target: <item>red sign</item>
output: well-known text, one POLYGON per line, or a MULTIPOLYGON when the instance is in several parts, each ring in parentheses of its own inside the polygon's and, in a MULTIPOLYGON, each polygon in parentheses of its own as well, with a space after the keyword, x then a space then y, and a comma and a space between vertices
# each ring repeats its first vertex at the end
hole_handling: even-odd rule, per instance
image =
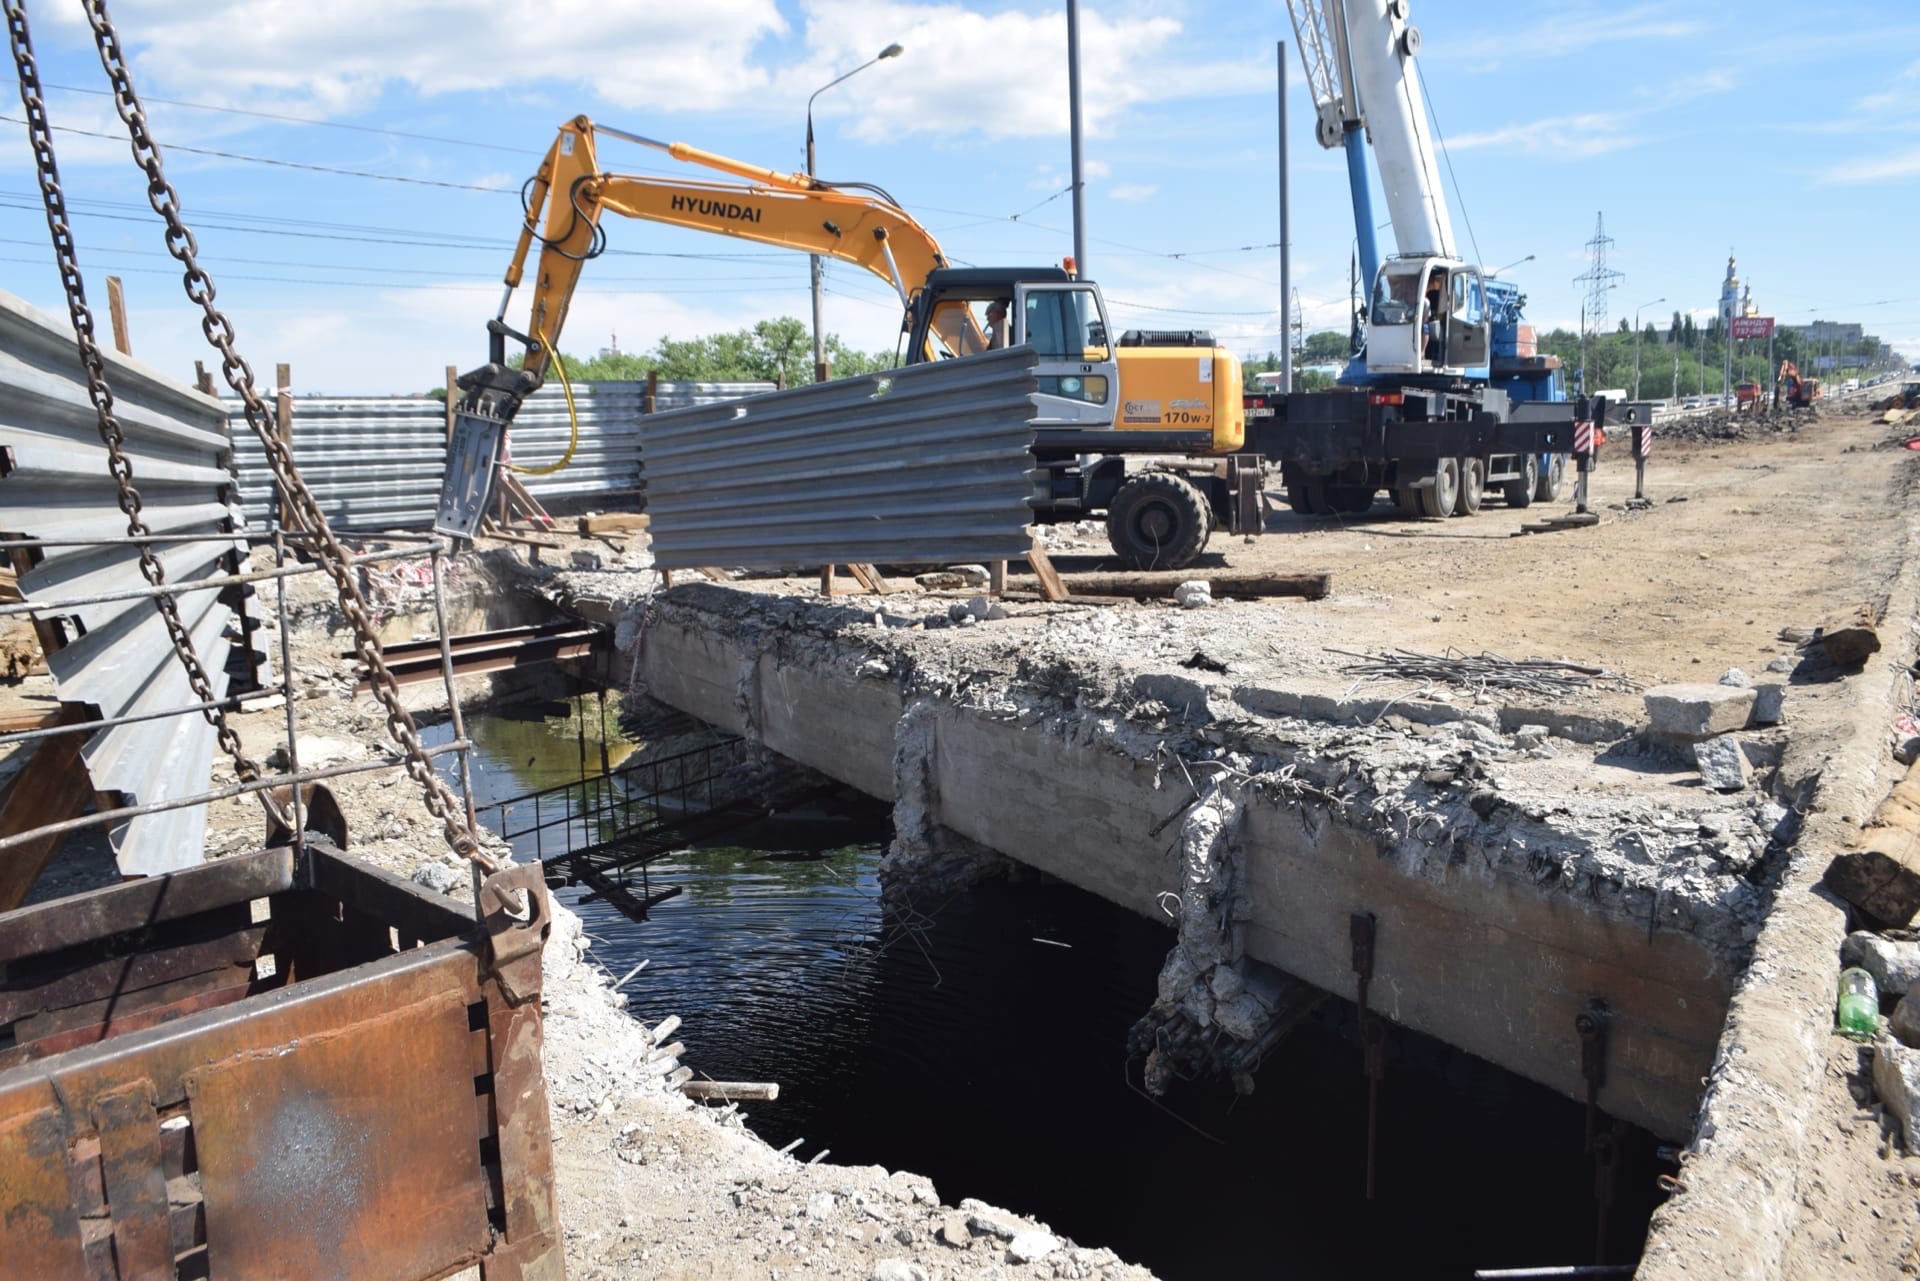
POLYGON ((1763 339, 1771 336, 1775 321, 1773 317, 1732 317, 1729 323, 1730 336, 1735 339, 1763 339))

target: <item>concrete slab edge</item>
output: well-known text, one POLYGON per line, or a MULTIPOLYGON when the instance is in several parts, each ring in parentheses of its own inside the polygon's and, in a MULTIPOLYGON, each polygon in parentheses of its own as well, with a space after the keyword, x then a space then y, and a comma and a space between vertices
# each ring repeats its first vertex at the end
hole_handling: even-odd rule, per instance
POLYGON ((1824 754, 1820 744, 1789 743, 1780 776, 1807 789, 1805 822, 1732 1004, 1680 1178, 1685 1188, 1655 1213, 1636 1281, 1668 1281, 1711 1275, 1729 1281, 1771 1281, 1780 1276, 1799 1209, 1799 1177, 1816 1091, 1836 1087, 1825 1078, 1838 949, 1846 931, 1846 907, 1819 885, 1832 855, 1851 844, 1892 780, 1893 764, 1885 748, 1885 729, 1893 712, 1896 675, 1915 660, 1915 627, 1920 624, 1920 518, 1910 514, 1884 617, 1895 640, 1862 675, 1850 679, 1851 729, 1839 750, 1824 754))

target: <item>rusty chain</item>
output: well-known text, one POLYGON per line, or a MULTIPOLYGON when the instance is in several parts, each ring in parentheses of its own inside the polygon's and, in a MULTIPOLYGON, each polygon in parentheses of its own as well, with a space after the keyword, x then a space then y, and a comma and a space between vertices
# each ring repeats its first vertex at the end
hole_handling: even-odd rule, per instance
MULTIPOLYGON (((288 506, 319 547, 319 563, 336 585, 341 612, 351 626, 356 654, 367 669, 371 690, 385 711, 388 732, 404 751, 406 772, 421 788, 427 809, 440 821, 450 847, 491 875, 501 867, 480 848, 450 787, 436 774, 382 654, 376 631, 346 554, 296 468, 290 449, 275 431, 255 386, 252 368, 236 351, 233 325, 214 304, 215 283, 197 261, 197 241, 181 216, 177 192, 164 174, 158 145, 149 131, 119 39, 103 0, 82 0, 118 112, 129 132, 135 161, 147 176, 149 203, 166 224, 166 250, 185 268, 183 283, 189 300, 203 308, 202 331, 221 357, 223 376, 242 402, 248 425, 260 442, 288 506)), ((37 158, 43 157, 42 186, 69 300, 79 298, 80 278, 52 159, 51 143, 27 30, 24 0, 4 0, 37 158)), ((82 301, 73 316, 84 349, 91 339, 91 318, 82 301)), ((88 379, 94 383, 99 358, 96 345, 88 379)), ((116 479, 127 465, 118 457, 116 479)), ((102 367, 97 382, 105 392, 102 367)))

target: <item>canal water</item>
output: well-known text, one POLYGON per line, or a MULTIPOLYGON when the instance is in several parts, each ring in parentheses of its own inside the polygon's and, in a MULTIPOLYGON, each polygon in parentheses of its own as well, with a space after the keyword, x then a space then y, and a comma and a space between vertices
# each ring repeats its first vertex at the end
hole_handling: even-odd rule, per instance
MULTIPOLYGON (((560 892, 585 920, 598 962, 614 974, 650 962, 626 988, 641 1019, 681 1015, 689 1065, 712 1079, 779 1082, 777 1102, 745 1105, 749 1125, 776 1148, 801 1139, 798 1155, 926 1173, 949 1205, 969 1196, 1036 1216, 1079 1242, 1108 1246, 1171 1281, 1229 1281, 1236 1278, 1470 1278, 1475 1269, 1594 1263, 1598 1209, 1583 1106, 1428 1038, 1396 1029, 1379 1091, 1376 1199, 1365 1199, 1368 1093, 1352 1004, 1331 998, 1268 1058, 1247 1098, 1218 1081, 1179 1084, 1159 1101, 1145 1095, 1123 1049, 1128 1028, 1150 1003, 1171 932, 1064 884, 1036 878, 990 884, 898 914, 880 908, 876 873, 888 815, 879 807, 835 826, 770 824, 743 846, 683 851, 654 866, 653 881, 684 887, 638 925, 574 890, 560 892)), ((581 750, 548 730, 552 705, 470 717, 478 802, 500 800, 580 777, 581 750)), ((1621 1126, 1605 1261, 1630 1263, 1640 1248, 1662 1170, 1650 1135, 1621 1126)))

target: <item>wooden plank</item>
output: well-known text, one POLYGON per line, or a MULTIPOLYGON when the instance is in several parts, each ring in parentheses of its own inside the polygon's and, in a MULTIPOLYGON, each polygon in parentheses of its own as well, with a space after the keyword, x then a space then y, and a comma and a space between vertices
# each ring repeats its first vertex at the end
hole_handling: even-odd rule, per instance
POLYGON ((215 386, 212 374, 205 367, 202 361, 196 360, 194 364, 195 368, 195 385, 203 393, 210 396, 216 395, 215 386))
POLYGON ((848 569, 867 591, 874 594, 886 594, 893 590, 874 565, 867 563, 849 563, 848 569))
POLYGON ((645 513, 600 513, 578 517, 578 531, 581 536, 599 536, 610 533, 647 530, 650 526, 650 516, 645 513))
MULTIPOLYGON (((279 362, 276 366, 275 426, 277 438, 292 452, 292 429, 293 407, 291 385, 290 364, 279 362)), ((282 494, 280 504, 280 519, 283 530, 300 531, 305 529, 292 505, 282 494)))
POLYGON ((820 572, 820 591, 822 596, 830 598, 834 595, 834 578, 835 568, 832 563, 822 565, 820 572))
POLYGON ((1148 598, 1171 598, 1180 583, 1199 580, 1210 583, 1215 597, 1265 598, 1296 597, 1311 600, 1324 599, 1331 591, 1331 574, 1326 572, 1289 574, 1216 574, 1196 573, 1174 574, 1073 574, 1065 578, 1076 599, 1085 594, 1115 597, 1148 598))
POLYGON ((28 708, 0 713, 0 734, 15 733, 46 728, 62 723, 63 717, 62 709, 57 706, 49 706, 42 708, 28 708))
POLYGON ((130 338, 121 278, 115 275, 108 275, 106 279, 111 325, 115 347, 121 355, 131 355, 130 338))
POLYGON ((452 444, 456 414, 456 408, 460 393, 457 386, 458 366, 448 364, 445 368, 445 431, 447 443, 452 444))
MULTIPOLYGON (((40 646, 43 658, 63 648, 66 643, 66 638, 60 624, 51 618, 36 614, 29 616, 29 621, 40 646)), ((16 591, 19 577, 29 573, 34 566, 34 553, 25 547, 13 547, 8 550, 8 558, 14 570, 16 591)), ((22 533, 10 537, 25 537, 22 533)))
POLYGON ((501 487, 513 505, 533 523, 545 529, 553 529, 555 523, 552 517, 511 470, 502 470, 501 475, 501 487))
MULTIPOLYGON (((88 736, 78 733, 42 740, 0 801, 0 837, 10 837, 79 816, 94 797, 90 777, 79 756, 88 736)), ((64 834, 56 833, 0 851, 0 913, 19 907, 59 847, 64 834)), ((76 708, 62 707, 59 719, 70 724, 94 718, 76 708)))
POLYGON ((1067 600, 1070 593, 1044 551, 1036 540, 1027 555, 1028 562, 1039 581, 1042 594, 1047 600, 1055 602, 1067 600))
POLYGON ((1007 570, 1008 564, 1006 560, 996 560, 989 563, 989 592, 996 596, 1004 595, 1007 589, 1007 570))
POLYGON ((559 550, 563 545, 555 540, 535 537, 510 531, 502 528, 490 517, 486 517, 477 531, 480 535, 514 543, 540 548, 559 550))

